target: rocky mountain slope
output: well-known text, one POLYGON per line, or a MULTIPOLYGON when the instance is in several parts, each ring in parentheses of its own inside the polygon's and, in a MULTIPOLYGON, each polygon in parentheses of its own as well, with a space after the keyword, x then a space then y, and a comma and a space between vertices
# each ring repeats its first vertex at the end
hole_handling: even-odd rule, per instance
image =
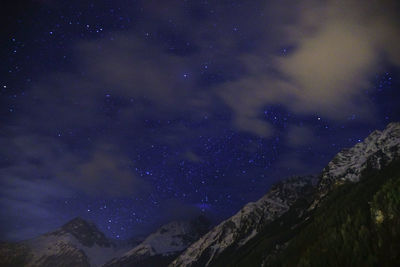
POLYGON ((271 263, 270 259, 286 250, 292 239, 303 226, 309 224, 324 207, 320 207, 333 192, 345 184, 358 182, 367 170, 381 170, 399 159, 400 153, 400 123, 391 123, 382 131, 375 131, 362 142, 349 149, 345 149, 336 155, 319 176, 317 182, 309 177, 305 178, 290 179, 282 182, 273 188, 263 197, 255 203, 249 203, 235 215, 217 226, 190 247, 176 259, 169 266, 260 266, 262 263, 268 267, 271 263), (281 190, 284 188, 291 188, 288 190, 281 190), (253 253, 258 250, 258 254, 253 253))
POLYGON ((382 131, 377 130, 371 133, 364 141, 357 144, 353 147, 349 149, 344 149, 335 156, 324 169, 321 176, 321 181, 319 184, 319 191, 323 196, 331 189, 334 184, 342 183, 346 181, 357 182, 359 179, 362 172, 368 167, 376 169, 380 169, 392 161, 400 156, 400 123, 391 123, 382 131))
MULTIPOLYGON (((267 266, 384 266, 399 266, 400 262, 400 209, 400 159, 393 161, 382 169, 367 169, 361 174, 359 182, 355 183, 349 182, 336 187, 324 198, 316 209, 308 210, 309 202, 299 202, 294 204, 289 211, 269 224, 257 235, 238 249, 225 252, 211 262, 208 266, 234 266, 238 267, 267 266)), ((202 266, 196 263, 191 266, 202 266)))
POLYGON ((315 184, 315 177, 309 176, 305 177, 293 177, 272 187, 268 193, 256 202, 247 204, 236 214, 227 220, 217 226, 192 245, 171 264, 171 266, 190 266, 193 264, 207 266, 217 257, 223 252, 228 249, 237 248, 243 245, 259 233, 259 232, 265 225, 279 217, 283 214, 288 211, 292 204, 311 193, 315 184))
POLYGON ((167 266, 175 257, 203 234, 209 230, 209 222, 203 217, 199 217, 191 221, 173 222, 163 226, 143 240, 139 242, 135 240, 129 240, 125 242, 117 242, 109 240, 95 225, 80 218, 75 218, 58 229, 35 238, 17 243, 0 243, 0 266, 18 266, 57 267, 61 266, 70 267, 121 266, 167 266))
POLYGON ((209 230, 209 224, 205 217, 201 216, 191 221, 172 222, 159 228, 158 230, 150 235, 140 244, 120 257, 114 259, 105 266, 157 266, 159 267, 168 265, 175 257, 209 230))
POLYGON ((100 266, 115 256, 120 254, 130 248, 122 248, 118 247, 105 237, 105 235, 92 223, 87 222, 80 218, 75 218, 58 229, 54 231, 26 241, 23 241, 17 244, 3 244, 0 249, 1 261, 7 262, 14 261, 24 262, 21 265, 17 264, 15 266, 100 266))

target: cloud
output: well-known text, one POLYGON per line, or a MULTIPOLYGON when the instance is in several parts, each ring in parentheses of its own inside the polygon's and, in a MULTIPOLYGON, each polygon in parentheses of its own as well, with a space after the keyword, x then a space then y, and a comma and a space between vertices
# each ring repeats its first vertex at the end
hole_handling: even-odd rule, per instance
POLYGON ((298 100, 292 104, 295 110, 311 112, 316 110, 331 117, 340 118, 349 114, 354 107, 352 100, 356 97, 363 98, 363 94, 360 88, 368 88, 368 78, 371 73, 371 68, 376 62, 375 56, 377 56, 368 44, 369 40, 365 33, 357 27, 353 28, 345 23, 340 22, 327 25, 317 36, 312 36, 303 40, 299 43, 296 51, 291 55, 282 58, 279 62, 279 67, 281 70, 293 84, 294 89, 291 93, 298 100))
POLYGON ((274 172, 281 177, 286 177, 295 175, 296 176, 317 174, 320 170, 320 167, 313 164, 318 160, 315 155, 311 154, 307 157, 304 157, 304 153, 296 151, 289 151, 280 155, 280 157, 274 167, 274 172))
POLYGON ((209 105, 209 99, 207 95, 192 89, 195 85, 195 80, 192 76, 192 58, 188 57, 181 57, 170 53, 166 53, 161 46, 139 38, 133 34, 125 33, 114 33, 112 40, 106 39, 87 42, 82 42, 77 45, 77 51, 88 79, 89 79, 98 85, 93 87, 96 91, 101 86, 108 92, 126 97, 136 97, 140 100, 145 100, 150 101, 160 109, 169 112, 188 110, 195 112, 203 109, 209 105))
MULTIPOLYGON (((359 0, 324 1, 308 0, 295 3, 287 1, 254 2, 257 8, 264 4, 263 16, 254 16, 252 20, 239 16, 234 19, 220 11, 225 7, 224 3, 215 5, 215 11, 223 16, 217 28, 210 15, 197 4, 188 3, 179 8, 156 1, 142 3, 147 17, 148 36, 132 31, 108 32, 103 38, 81 41, 75 43, 75 55, 71 58, 76 68, 73 72, 59 72, 48 75, 36 84, 32 93, 35 97, 35 103, 28 103, 32 110, 26 110, 25 124, 41 129, 92 128, 100 126, 105 123, 103 115, 111 113, 119 119, 133 109, 135 114, 129 113, 130 120, 135 122, 146 117, 175 117, 180 113, 198 121, 217 106, 226 105, 233 111, 232 121, 236 129, 268 138, 274 134, 274 126, 263 120, 263 107, 280 104, 291 111, 301 115, 318 114, 339 122, 355 112, 359 119, 369 120, 374 119, 374 107, 364 92, 371 87, 371 77, 383 70, 386 63, 400 65, 399 37, 398 4, 394 1, 370 1, 368 5, 359 0), (132 109, 129 103, 120 103, 118 110, 105 109, 104 98, 107 94, 113 98, 134 99, 136 107, 132 109), (197 46, 191 53, 178 53, 179 48, 167 46, 170 39, 177 40, 197 46), (210 82, 207 77, 213 77, 219 73, 220 78, 210 82), (239 32, 231 30, 237 23, 239 32), (287 47, 287 54, 278 53, 287 47), (196 19, 192 18, 193 13, 199 15, 196 19), (209 68, 205 71, 203 67, 206 63, 209 68), (179 21, 188 21, 180 26, 179 21), (167 8, 169 16, 164 15, 167 8), (167 26, 160 26, 161 21, 167 26)), ((245 5, 246 12, 254 12, 252 5, 245 5)))
POLYGON ((371 88, 370 78, 380 72, 387 63, 400 66, 399 55, 400 28, 395 10, 399 10, 394 1, 372 1, 367 5, 362 1, 330 1, 321 3, 317 1, 302 1, 301 3, 289 5, 283 9, 277 5, 270 5, 271 10, 266 10, 270 16, 265 34, 272 34, 264 39, 264 49, 240 56, 248 71, 240 80, 224 84, 218 93, 235 112, 235 122, 238 129, 252 131, 259 135, 269 136, 272 128, 262 120, 261 112, 265 106, 278 103, 299 114, 318 114, 334 120, 341 121, 354 112, 363 120, 374 119, 374 108, 364 91, 371 88), (288 52, 284 55, 277 55, 277 48, 287 48, 288 52))
MULTIPOLYGON (((389 13, 375 14, 365 7, 365 1, 329 1, 327 6, 323 6, 315 1, 311 1, 301 9, 300 21, 290 27, 286 34, 293 36, 298 35, 297 39, 292 40, 295 46, 293 53, 277 59, 278 68, 284 76, 294 86, 290 93, 298 100, 289 105, 295 110, 301 112, 311 112, 316 111, 334 119, 342 119, 347 115, 355 111, 361 114, 364 118, 370 116, 371 107, 367 102, 364 91, 370 87, 370 79, 382 68, 382 53, 390 54, 389 59, 395 59, 392 63, 396 63, 396 57, 395 52, 397 45, 391 42, 381 42, 390 36, 389 32, 400 33, 400 28, 393 21, 389 13)), ((383 3, 377 3, 371 2, 372 8, 380 9, 383 3)))
POLYGON ((2 172, 0 172, 2 178, 0 182, 1 186, 0 195, 0 238, 8 240, 18 240, 30 238, 35 236, 39 233, 43 233, 62 224, 62 217, 64 215, 53 210, 51 202, 56 199, 65 198, 71 196, 72 192, 55 181, 46 179, 36 179, 32 177, 31 179, 23 178, 2 172), (42 223, 46 220, 46 224, 42 223))
POLYGON ((111 145, 101 144, 95 147, 89 159, 81 162, 70 168, 60 175, 59 175, 63 181, 77 189, 95 197, 113 197, 136 196, 148 193, 151 187, 141 178, 135 175, 132 170, 132 164, 121 152, 111 145))
MULTIPOLYGON (((330 0, 322 2, 314 0, 298 1, 281 0, 277 1, 255 1, 233 12, 248 14, 256 9, 260 12, 249 20, 247 16, 225 12, 226 1, 216 4, 212 14, 202 5, 188 2, 183 8, 170 8, 177 6, 160 1, 143 1, 145 15, 141 15, 150 34, 147 38, 143 33, 134 30, 107 32, 102 38, 80 41, 75 44, 75 53, 71 58, 72 71, 56 71, 34 81, 26 97, 20 98, 12 132, 6 137, 0 136, 1 151, 0 174, 1 178, 0 203, 11 215, 20 216, 13 211, 30 214, 34 217, 49 216, 48 201, 61 198, 75 192, 94 198, 102 195, 107 198, 136 196, 151 190, 151 184, 135 174, 128 150, 155 144, 163 145, 166 150, 179 150, 182 157, 196 163, 205 155, 195 153, 192 146, 199 137, 221 132, 234 126, 237 130, 268 138, 275 134, 275 126, 265 121, 264 109, 270 105, 279 105, 293 113, 303 115, 317 114, 339 122, 353 113, 361 120, 374 120, 374 107, 363 91, 371 87, 370 78, 383 70, 387 64, 400 66, 399 2, 395 1, 330 0), (203 120, 205 114, 212 116, 215 110, 228 115, 220 122, 213 121, 212 127, 203 120), (156 121, 156 127, 149 127, 144 121, 156 121), (186 47, 170 47, 172 43, 182 44, 186 47), (287 48, 287 53, 281 54, 282 48, 287 48), (105 136, 114 143, 104 141, 105 136), (218 22, 213 15, 218 14, 218 22), (225 111, 231 109, 232 115, 225 111)), ((312 130, 302 127, 290 127, 287 138, 288 146, 299 147, 312 142, 312 130)), ((281 168, 307 169, 297 154, 287 154, 281 168)), ((159 160, 171 165, 176 164, 175 158, 159 160)), ((187 213, 183 206, 175 216, 187 213)), ((178 204, 172 203, 168 211, 178 204)), ((256 151, 250 146, 245 149, 256 151)))
MULTIPOLYGON (((99 197, 105 199, 131 197, 136 197, 144 195, 151 189, 150 183, 135 175, 132 169, 133 166, 124 152, 104 142, 98 142, 86 148, 84 152, 71 149, 68 145, 50 136, 32 134, 28 135, 14 134, 7 136, 0 136, 0 142, 9 160, 0 169, 0 237, 12 240, 31 237, 54 228, 65 222, 65 215, 57 211, 57 203, 78 195, 84 196, 88 199, 95 199, 99 197), (42 225, 45 219, 46 224, 42 225)), ((10 130, 10 134, 16 131, 10 130)))
POLYGON ((160 208, 162 214, 161 217, 162 217, 164 221, 163 223, 167 223, 173 220, 181 220, 183 221, 192 219, 197 216, 201 215, 201 211, 198 207, 191 205, 183 203, 183 202, 176 199, 166 199, 168 200, 164 200, 160 208))
POLYGON ((312 130, 311 129, 304 126, 290 126, 288 130, 287 141, 289 146, 295 147, 302 146, 313 143, 314 139, 314 135, 312 130))
POLYGON ((193 151, 189 151, 189 150, 184 153, 184 158, 190 161, 191 162, 196 163, 201 162, 202 158, 193 151))
MULTIPOLYGON (((119 149, 114 145, 99 141, 87 147, 85 153, 77 152, 70 149, 67 144, 60 142, 54 137, 34 135, 17 135, 17 136, 6 138, 8 141, 7 150, 14 151, 15 157, 10 165, 0 170, 5 177, 2 181, 6 181, 8 186, 12 185, 13 188, 23 188, 31 182, 37 181, 39 185, 46 182, 50 185, 55 184, 63 188, 76 191, 94 196, 112 197, 131 196, 147 192, 149 185, 142 179, 134 174, 133 170, 133 165, 124 152, 119 149)), ((39 190, 41 186, 33 189, 32 197, 35 194, 43 195, 39 190)), ((50 189, 45 196, 50 197, 50 189)), ((51 197, 57 197, 57 192, 56 194, 51 197)), ((25 194, 27 197, 31 194, 25 194)), ((8 193, 12 189, 8 189, 8 193)))

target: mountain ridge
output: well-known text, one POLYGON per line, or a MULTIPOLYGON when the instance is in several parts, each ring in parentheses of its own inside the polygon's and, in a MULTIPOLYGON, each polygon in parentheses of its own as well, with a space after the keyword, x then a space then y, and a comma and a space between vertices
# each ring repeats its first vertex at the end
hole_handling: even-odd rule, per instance
MULTIPOLYGON (((321 245, 315 247, 304 243, 309 233, 311 237, 315 232, 310 227, 323 229, 334 236, 344 232, 348 235, 355 231, 353 224, 348 225, 347 217, 359 220, 357 216, 361 216, 363 223, 357 222, 358 227, 367 224, 376 232, 368 234, 374 238, 391 238, 379 225, 395 229, 400 225, 400 218, 394 217, 400 204, 400 171, 397 167, 400 163, 400 123, 391 123, 381 131, 377 130, 351 148, 341 150, 317 176, 294 176, 273 185, 263 197, 242 207, 236 214, 207 231, 209 227, 204 218, 188 222, 171 222, 162 226, 133 247, 121 248, 106 237, 94 224, 77 217, 56 230, 32 239, 14 244, 4 243, 0 244, 0 266, 5 262, 10 266, 102 266, 106 267, 145 266, 261 266, 280 266, 279 260, 291 266, 296 259, 288 254, 289 251, 304 262, 297 262, 302 266, 308 266, 307 261, 319 262, 319 247, 326 245, 318 236, 326 233, 321 231, 313 240, 321 245), (325 219, 333 220, 335 216, 339 218, 340 225, 325 225, 325 219), (309 247, 310 252, 304 252, 302 246, 309 247), (344 208, 338 207, 336 203, 343 203, 344 208), (331 215, 330 210, 335 211, 338 215, 331 215), (388 172, 396 177, 387 177, 388 172)), ((382 254, 368 260, 372 262, 383 259, 382 248, 371 246, 367 249, 382 254)), ((348 242, 360 246, 357 240, 350 238, 348 242)), ((388 257, 395 261, 398 259, 389 252, 388 257)), ((396 243, 388 248, 396 251, 396 243)), ((326 240, 336 241, 327 235, 326 240)), ((397 237, 397 233, 394 229, 393 236, 397 237)), ((361 238, 363 233, 356 237, 361 238)), ((357 260, 362 262, 362 257, 357 260)))
POLYGON ((251 202, 245 205, 241 210, 231 217, 218 225, 192 245, 169 266, 190 266, 193 260, 198 260, 207 265, 217 256, 230 246, 235 245, 241 246, 257 234, 259 229, 267 223, 272 221, 286 212, 295 201, 304 196, 311 193, 315 177, 310 176, 304 177, 294 177, 284 182, 280 182, 271 187, 267 194, 255 202, 251 202), (203 258, 209 258, 206 260, 203 258))
POLYGON ((97 227, 94 223, 85 220, 79 217, 75 217, 57 229, 34 238, 14 243, 0 242, 0 266, 25 266, 29 267, 33 266, 50 267, 60 266, 71 267, 126 266, 126 262, 132 261, 133 252, 142 252, 136 259, 138 264, 150 262, 162 262, 164 266, 168 265, 176 256, 190 244, 196 240, 209 229, 209 222, 205 217, 201 216, 191 221, 174 221, 160 227, 156 232, 152 233, 145 239, 139 242, 114 242, 106 237, 97 227))
MULTIPOLYGON (((367 168, 380 169, 387 165, 394 160, 400 158, 400 123, 394 122, 387 125, 383 131, 377 130, 373 132, 361 142, 348 149, 344 149, 335 156, 322 171, 318 178, 318 183, 313 185, 313 195, 314 200, 306 207, 309 207, 296 216, 312 211, 317 208, 332 189, 347 182, 358 182, 362 172, 367 168)), ((231 241, 227 246, 223 239, 221 240, 211 238, 206 242, 207 237, 223 235, 226 231, 224 225, 236 216, 240 220, 246 220, 246 216, 241 216, 241 211, 247 207, 256 211, 258 207, 254 206, 250 203, 232 217, 218 225, 198 241, 194 243, 176 259, 170 265, 170 267, 179 266, 211 266, 217 256, 230 246, 236 246, 233 251, 246 243, 258 234, 254 232, 254 228, 246 233, 248 237, 244 242, 231 241)), ((276 219, 283 215, 289 210, 289 206, 285 211, 280 213, 273 219, 276 219)), ((255 225, 261 223, 261 216, 252 223, 255 225)), ((273 189, 273 186, 270 191, 264 196, 259 201, 266 197, 273 189)), ((290 180, 281 182, 290 184, 290 180)))
POLYGON ((399 147, 400 143, 400 123, 396 122, 393 122, 388 124, 383 131, 375 130, 362 141, 350 148, 342 149, 328 164, 323 170, 321 180, 319 187, 319 191, 324 191, 332 185, 336 181, 348 181, 358 182, 361 173, 369 164, 375 169, 379 169, 387 163, 400 156, 400 151, 399 147))
POLYGON ((146 263, 151 262, 160 266, 165 266, 170 262, 181 252, 194 242, 209 230, 209 222, 204 216, 200 216, 190 221, 174 221, 160 227, 153 233, 148 236, 145 240, 135 247, 121 256, 110 261, 104 266, 146 266, 146 263))

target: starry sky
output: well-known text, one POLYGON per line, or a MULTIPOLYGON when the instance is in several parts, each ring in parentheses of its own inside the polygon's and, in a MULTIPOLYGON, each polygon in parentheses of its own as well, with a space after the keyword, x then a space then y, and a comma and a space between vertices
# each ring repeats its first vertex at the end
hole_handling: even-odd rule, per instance
POLYGON ((110 238, 125 239, 137 235, 145 235, 167 221, 189 219, 202 213, 216 223, 234 214, 245 204, 262 196, 272 184, 292 175, 317 174, 341 148, 353 146, 375 129, 382 129, 388 122, 400 120, 400 39, 399 2, 387 0, 292 1, 286 0, 99 0, 95 1, 77 0, 18 0, 1 2, 0 143, 0 240, 27 239, 56 228, 77 215, 94 222, 110 238))

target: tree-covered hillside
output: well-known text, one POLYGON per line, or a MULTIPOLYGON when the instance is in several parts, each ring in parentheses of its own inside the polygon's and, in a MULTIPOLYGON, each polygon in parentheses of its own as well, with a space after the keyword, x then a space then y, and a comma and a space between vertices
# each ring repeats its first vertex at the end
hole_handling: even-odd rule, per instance
POLYGON ((286 214, 276 221, 270 224, 258 235, 246 245, 237 250, 233 247, 211 264, 215 266, 259 266, 263 264, 267 266, 399 266, 400 262, 400 161, 396 160, 382 170, 375 170, 369 169, 364 171, 360 182, 338 185, 322 202, 319 207, 310 213, 305 212, 305 208, 309 205, 311 199, 304 199, 300 201, 286 214))

